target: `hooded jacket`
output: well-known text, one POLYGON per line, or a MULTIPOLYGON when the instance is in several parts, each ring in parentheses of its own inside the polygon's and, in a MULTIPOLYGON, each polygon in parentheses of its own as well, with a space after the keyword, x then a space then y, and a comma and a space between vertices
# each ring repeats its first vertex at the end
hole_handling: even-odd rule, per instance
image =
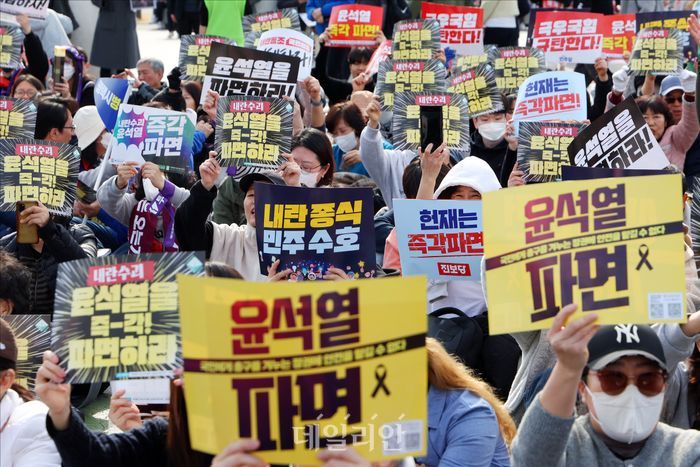
MULTIPOLYGON (((428 286, 428 298, 430 305, 430 312, 447 307, 453 307, 459 309, 469 316, 477 316, 486 312, 486 302, 480 281, 458 281, 430 280, 428 286)), ((500 189, 500 184, 489 164, 483 160, 477 157, 470 156, 457 163, 446 175, 434 193, 434 199, 439 199, 441 194, 448 188, 460 186, 470 187, 482 194, 500 189)))
POLYGON ((509 177, 517 158, 517 152, 513 151, 508 148, 508 142, 504 139, 495 146, 491 148, 486 147, 484 143, 483 138, 477 131, 472 138, 471 147, 471 155, 476 156, 486 161, 493 171, 498 179, 501 187, 506 187, 508 182, 509 177))

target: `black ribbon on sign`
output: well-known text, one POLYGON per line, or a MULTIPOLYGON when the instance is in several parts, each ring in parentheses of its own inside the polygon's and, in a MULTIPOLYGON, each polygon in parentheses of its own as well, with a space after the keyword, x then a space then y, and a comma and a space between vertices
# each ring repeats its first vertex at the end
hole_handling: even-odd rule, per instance
POLYGON ((636 267, 638 271, 642 268, 645 264, 649 270, 653 270, 653 267, 647 258, 648 258, 650 251, 646 244, 641 244, 638 250, 638 253, 641 259, 636 267))
POLYGON ((375 369, 375 377, 377 384, 373 391, 371 395, 372 399, 376 397, 381 388, 389 397, 391 393, 385 383, 385 380, 387 376, 387 372, 386 368, 383 364, 379 364, 375 369))

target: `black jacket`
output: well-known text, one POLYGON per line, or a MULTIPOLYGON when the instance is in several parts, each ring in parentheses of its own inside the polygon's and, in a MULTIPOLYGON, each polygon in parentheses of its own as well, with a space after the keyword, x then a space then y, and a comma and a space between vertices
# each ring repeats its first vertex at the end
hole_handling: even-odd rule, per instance
POLYGON ((96 256, 97 244, 94 233, 85 225, 74 225, 69 230, 61 225, 49 220, 46 226, 39 229, 39 236, 45 242, 41 253, 36 252, 31 245, 20 244, 16 243, 16 232, 0 239, 0 248, 13 254, 28 268, 32 276, 32 282, 30 286, 30 314, 53 314, 53 306, 58 264, 62 262, 96 256))
POLYGON ((471 155, 481 158, 487 162, 494 172, 502 187, 506 187, 509 177, 517 158, 517 152, 509 149, 507 141, 503 140, 493 148, 487 148, 484 144, 482 136, 475 130, 471 145, 471 155))
POLYGON ((200 180, 194 184, 190 190, 190 195, 177 209, 175 215, 175 233, 178 245, 181 251, 205 251, 207 259, 210 256, 213 242, 213 231, 211 223, 207 220, 217 194, 217 190, 215 186, 208 192, 203 186, 200 180))
POLYGON ((23 73, 27 73, 32 75, 41 81, 42 83, 46 81, 46 77, 49 70, 49 61, 38 36, 31 32, 26 35, 23 42, 25 54, 27 59, 27 66, 23 71, 23 73))

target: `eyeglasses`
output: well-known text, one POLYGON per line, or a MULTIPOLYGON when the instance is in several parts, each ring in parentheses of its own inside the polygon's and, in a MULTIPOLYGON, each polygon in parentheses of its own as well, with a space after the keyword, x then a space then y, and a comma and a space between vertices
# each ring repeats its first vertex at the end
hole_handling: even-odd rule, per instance
POLYGON ((665 97, 665 99, 666 103, 671 104, 678 102, 678 103, 682 103, 683 95, 676 97, 669 96, 665 97))
POLYGON ((619 371, 609 370, 596 371, 592 370, 589 372, 597 374, 602 390, 607 394, 613 396, 621 394, 628 385, 631 380, 643 395, 650 397, 657 395, 662 392, 668 377, 666 372, 661 370, 643 373, 633 378, 629 378, 626 374, 619 371))
POLYGON ((29 91, 15 91, 14 93, 14 97, 17 98, 22 99, 26 99, 30 100, 34 98, 37 94, 36 90, 35 92, 29 91))
POLYGON ((74 126, 64 126, 64 128, 62 129, 66 130, 64 129, 69 129, 70 131, 74 133, 76 129, 76 127, 74 126))
POLYGON ((322 166, 322 164, 319 164, 315 166, 311 166, 310 164, 305 164, 301 163, 303 164, 299 164, 299 167, 306 172, 310 172, 314 171, 322 166))

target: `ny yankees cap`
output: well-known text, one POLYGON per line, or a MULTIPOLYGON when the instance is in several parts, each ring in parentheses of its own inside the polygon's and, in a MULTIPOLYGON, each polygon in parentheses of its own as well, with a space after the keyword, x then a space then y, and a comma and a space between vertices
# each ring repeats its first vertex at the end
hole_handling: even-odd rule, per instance
POLYGON ((588 368, 592 370, 599 370, 625 356, 643 356, 659 364, 661 368, 666 369, 666 361, 661 343, 657 335, 652 328, 646 325, 626 324, 621 324, 613 326, 602 326, 588 344, 589 355, 588 368))

